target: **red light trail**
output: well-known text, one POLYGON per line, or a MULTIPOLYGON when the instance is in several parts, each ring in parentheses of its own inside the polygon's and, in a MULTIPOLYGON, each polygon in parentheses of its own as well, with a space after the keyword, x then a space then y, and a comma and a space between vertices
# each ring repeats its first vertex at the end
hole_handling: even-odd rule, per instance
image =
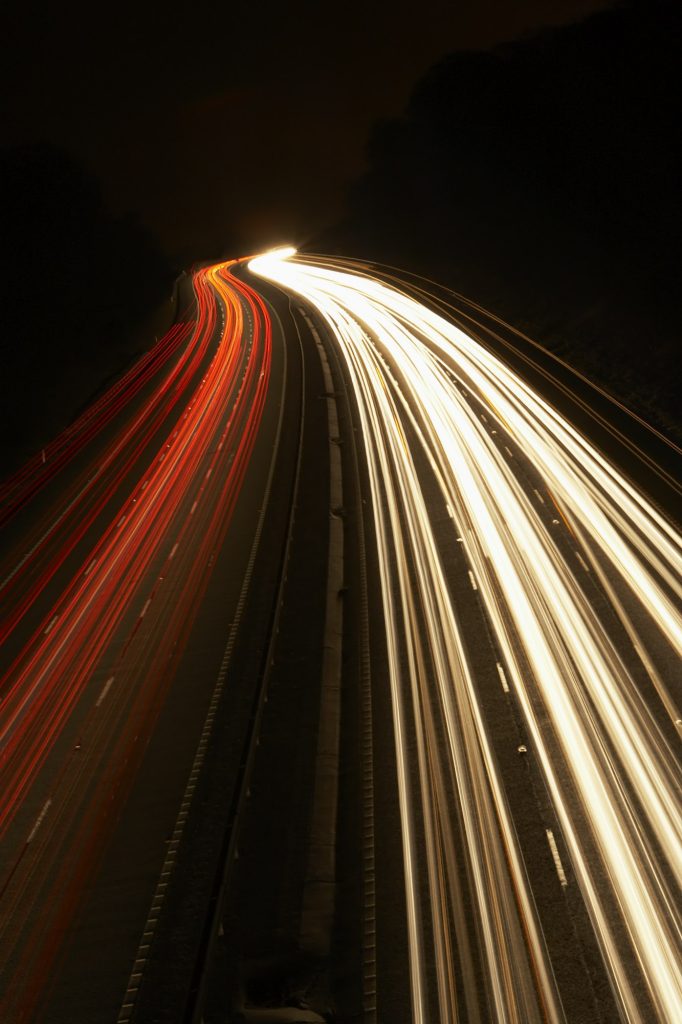
POLYGON ((38 495, 54 479, 65 485, 38 516, 29 538, 2 560, 3 639, 19 635, 21 644, 0 681, 0 835, 2 846, 0 951, 3 965, 2 1020, 28 1020, 47 980, 65 930, 131 784, 210 579, 216 554, 225 540, 258 433, 269 383, 272 339, 270 318, 259 295, 230 275, 228 263, 199 270, 192 280, 197 309, 194 322, 176 324, 137 364, 52 444, 9 480, 3 492, 3 516, 28 515, 38 495), (25 637, 26 621, 39 604, 42 618, 25 637))

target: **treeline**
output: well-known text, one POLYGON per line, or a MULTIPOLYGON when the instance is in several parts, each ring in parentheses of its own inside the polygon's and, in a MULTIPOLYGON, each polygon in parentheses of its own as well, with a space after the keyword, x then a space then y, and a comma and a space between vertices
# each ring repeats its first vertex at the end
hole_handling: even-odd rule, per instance
POLYGON ((677 302, 682 234, 680 118, 682 5, 664 0, 631 0, 576 24, 487 52, 452 54, 432 69, 416 87, 403 117, 377 125, 369 144, 367 172, 350 192, 346 219, 318 245, 427 272, 512 318, 673 431, 679 428, 679 397, 673 381, 680 362, 677 302))
POLYGON ((1 409, 0 420, 3 455, 0 470, 5 471, 52 435, 107 376, 122 369, 134 354, 133 330, 171 291, 174 275, 149 233, 132 217, 114 218, 105 206, 97 181, 82 167, 56 147, 45 144, 0 150, 0 249, 3 271, 0 280, 1 409))

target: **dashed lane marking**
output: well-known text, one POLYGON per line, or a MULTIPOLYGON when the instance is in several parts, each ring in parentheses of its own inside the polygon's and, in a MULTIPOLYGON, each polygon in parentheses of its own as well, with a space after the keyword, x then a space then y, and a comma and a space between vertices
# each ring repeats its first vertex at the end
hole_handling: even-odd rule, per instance
POLYGON ((47 635, 52 629, 56 623, 59 617, 58 615, 55 615, 46 627, 44 631, 44 635, 47 635))
POLYGON ((547 829, 546 832, 547 837, 555 867, 561 886, 566 887, 568 883, 564 870, 557 846, 552 830, 547 829))
POLYGON ((580 552, 576 551, 576 556, 582 567, 586 572, 590 572, 589 566, 583 557, 580 552))
POLYGON ((52 798, 48 798, 45 803, 26 841, 26 846, 32 841, 35 836, 47 813, 52 802, 52 798))
POLYGON ((96 707, 99 707, 105 698, 110 688, 114 681, 114 676, 111 676, 106 682, 96 702, 96 707))

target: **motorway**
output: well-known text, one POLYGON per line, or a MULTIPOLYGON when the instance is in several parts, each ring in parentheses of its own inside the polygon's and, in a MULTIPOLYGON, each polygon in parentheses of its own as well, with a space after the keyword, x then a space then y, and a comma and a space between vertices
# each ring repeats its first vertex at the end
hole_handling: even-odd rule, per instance
POLYGON ((362 440, 376 541, 399 801, 412 1020, 529 1021, 597 1020, 676 1021, 682 1016, 681 916, 682 830, 679 769, 682 541, 673 527, 577 430, 486 348, 411 296, 338 261, 287 260, 285 252, 254 259, 249 269, 302 298, 341 354, 362 440), (536 816, 545 849, 524 833, 523 788, 536 790, 536 816), (609 990, 598 989, 595 944, 609 990), (516 771, 505 748, 516 730, 516 771), (589 921, 591 936, 585 935, 575 891, 589 921), (545 894, 547 871, 555 873, 556 892, 545 894))
MULTIPOLYGON (((384 268, 286 251, 198 268, 180 282, 181 313, 160 340, 61 435, 2 485, 0 732, 0 1020, 10 1022, 223 1021, 245 995, 237 961, 284 964, 313 922, 318 951, 295 963, 318 1013, 336 985, 340 1019, 584 1024, 682 1021, 682 821, 680 801, 682 539, 672 520, 623 474, 609 442, 640 460, 643 479, 679 496, 679 485, 642 427, 628 442, 628 421, 566 378, 538 367, 486 312, 384 268), (343 607, 340 749, 316 760, 317 731, 327 734, 319 683, 328 646, 324 594, 343 607), (325 935, 319 905, 302 909, 311 880, 311 836, 334 851, 337 921, 325 935), (339 521, 345 538, 341 587, 328 588, 339 521), (313 800, 321 769, 339 827, 313 800), (343 506, 335 506, 331 466, 336 448, 343 477, 343 506)), ((261 983, 271 1002, 284 981, 261 983)))
POLYGON ((0 837, 0 1018, 4 1020, 118 1020, 126 987, 162 865, 168 866, 168 836, 181 833, 180 796, 190 805, 186 784, 197 763, 197 745, 206 730, 206 717, 218 698, 219 671, 231 622, 237 621, 254 538, 262 529, 261 512, 278 447, 286 366, 280 334, 274 347, 271 318, 258 294, 229 277, 228 264, 201 269, 184 282, 186 312, 134 367, 3 488, 3 513, 7 520, 1 577, 4 638, 1 694, 0 837), (103 867, 105 852, 124 834, 118 860, 103 867), (133 791, 143 806, 131 820, 129 810, 133 791), (102 891, 111 905, 102 919, 102 891))

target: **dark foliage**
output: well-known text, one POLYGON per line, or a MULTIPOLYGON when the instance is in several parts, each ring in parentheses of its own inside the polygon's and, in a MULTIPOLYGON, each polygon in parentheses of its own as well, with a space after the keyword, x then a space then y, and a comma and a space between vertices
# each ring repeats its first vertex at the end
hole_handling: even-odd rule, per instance
POLYGON ((682 6, 665 0, 631 0, 578 24, 485 53, 457 53, 440 62, 418 85, 403 118, 378 125, 370 142, 368 171, 351 192, 346 221, 320 244, 429 273, 525 326, 674 432, 678 391, 672 380, 681 363, 676 298, 681 264, 682 230, 680 122, 682 6))
POLYGON ((170 292, 173 276, 152 239, 133 217, 113 218, 104 205, 97 182, 65 153, 48 144, 0 150, 0 241, 3 271, 0 280, 0 336, 2 368, 2 433, 5 467, 46 439, 107 375, 122 368, 131 357, 131 338, 135 325, 170 292))

